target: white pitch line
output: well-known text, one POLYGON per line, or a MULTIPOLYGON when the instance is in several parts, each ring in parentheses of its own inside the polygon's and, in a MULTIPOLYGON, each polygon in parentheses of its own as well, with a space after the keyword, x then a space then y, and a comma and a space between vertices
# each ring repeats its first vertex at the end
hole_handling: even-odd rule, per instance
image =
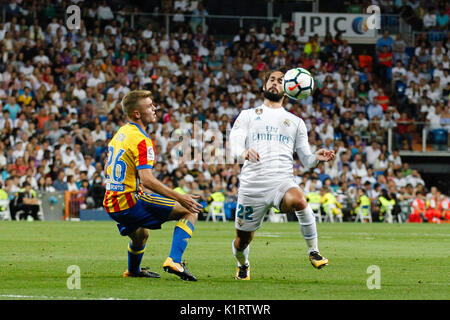
POLYGON ((280 237, 280 234, 267 233, 261 232, 262 233, 258 233, 257 236, 264 237, 280 237))
POLYGON ((107 298, 95 298, 89 297, 91 298, 85 297, 63 297, 43 296, 24 295, 6 294, 4 295, 0 295, 0 298, 11 298, 32 299, 49 299, 54 300, 69 299, 73 299, 78 300, 76 299, 83 300, 126 300, 124 299, 111 297, 107 298))

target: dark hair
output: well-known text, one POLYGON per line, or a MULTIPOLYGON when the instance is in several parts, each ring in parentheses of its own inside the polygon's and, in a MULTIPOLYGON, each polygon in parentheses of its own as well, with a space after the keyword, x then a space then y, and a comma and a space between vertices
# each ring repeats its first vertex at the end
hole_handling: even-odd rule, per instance
POLYGON ((266 84, 269 79, 270 75, 275 72, 280 72, 284 74, 288 71, 288 68, 286 67, 279 67, 281 68, 271 70, 265 73, 264 76, 264 82, 263 87, 266 84))

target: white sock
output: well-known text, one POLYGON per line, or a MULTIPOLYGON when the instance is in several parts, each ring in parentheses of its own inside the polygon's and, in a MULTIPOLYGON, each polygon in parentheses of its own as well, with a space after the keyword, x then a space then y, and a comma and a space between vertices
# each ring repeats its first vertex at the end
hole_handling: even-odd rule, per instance
POLYGON ((318 238, 315 218, 314 213, 309 204, 305 209, 300 211, 296 211, 295 213, 298 219, 301 231, 304 238, 308 247, 308 254, 313 251, 319 252, 318 245, 318 238))
POLYGON ((238 266, 246 265, 249 266, 249 259, 248 261, 249 250, 250 246, 248 245, 244 250, 240 251, 236 249, 234 245, 235 239, 232 242, 232 251, 237 261, 238 266))

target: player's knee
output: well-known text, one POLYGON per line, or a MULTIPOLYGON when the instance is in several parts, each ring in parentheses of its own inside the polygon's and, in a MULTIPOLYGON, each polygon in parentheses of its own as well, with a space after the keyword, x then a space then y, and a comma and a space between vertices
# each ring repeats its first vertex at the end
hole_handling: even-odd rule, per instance
POLYGON ((235 241, 235 248, 240 251, 245 250, 248 246, 249 245, 251 240, 249 239, 236 238, 235 241))
POLYGON ((130 235, 131 241, 133 245, 140 246, 145 245, 147 241, 149 236, 149 232, 148 229, 142 228, 141 228, 134 233, 135 234, 130 235))
POLYGON ((296 199, 295 200, 293 204, 293 208, 294 206, 295 211, 301 211, 305 209, 308 205, 307 200, 306 201, 305 197, 301 197, 296 199))
POLYGON ((143 244, 145 244, 147 241, 149 236, 149 232, 148 229, 142 228, 142 230, 139 234, 139 236, 138 241, 142 243, 143 244))
POLYGON ((285 212, 292 213, 297 212, 295 211, 300 211, 304 210, 307 206, 308 204, 305 198, 306 197, 298 197, 290 200, 286 207, 285 212))
POLYGON ((197 213, 189 212, 182 217, 188 220, 193 224, 195 224, 196 223, 198 219, 198 215, 197 213))
POLYGON ((240 251, 241 251, 247 248, 252 240, 253 238, 253 233, 242 233, 238 235, 237 235, 234 242, 235 248, 240 251))

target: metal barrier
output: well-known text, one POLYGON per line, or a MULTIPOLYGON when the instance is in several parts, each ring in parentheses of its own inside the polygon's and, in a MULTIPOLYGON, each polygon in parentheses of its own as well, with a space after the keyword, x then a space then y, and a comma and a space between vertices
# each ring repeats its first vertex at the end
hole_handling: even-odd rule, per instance
POLYGON ((80 216, 80 210, 82 206, 85 202, 87 191, 66 191, 64 196, 65 200, 65 204, 64 215, 63 220, 67 221, 68 220, 79 220, 80 216))
MULTIPOLYGON (((237 35, 239 28, 243 28, 247 29, 251 27, 259 28, 264 25, 270 31, 274 25, 281 27, 282 16, 275 17, 269 16, 247 16, 225 15, 199 15, 182 13, 186 25, 191 26, 192 31, 195 32, 194 28, 198 25, 202 25, 204 33, 208 28, 212 28, 213 35, 237 35)), ((170 31, 179 31, 172 28, 178 24, 177 20, 173 22, 173 18, 178 15, 174 13, 148 12, 129 11, 113 11, 115 19, 120 23, 127 19, 132 28, 140 27, 145 28, 149 22, 155 27, 154 31, 164 26, 168 35, 170 31)), ((56 17, 61 18, 67 21, 68 16, 65 8, 55 3, 54 8, 56 17)), ((28 13, 33 19, 37 19, 37 9, 28 13)), ((2 10, 3 21, 7 21, 5 5, 2 10)))
POLYGON ((403 19, 401 19, 400 15, 396 14, 381 14, 380 18, 380 22, 381 28, 378 30, 380 35, 386 30, 388 30, 391 35, 394 34, 402 33, 402 28, 406 27, 402 24, 403 19))
POLYGON ((403 123, 401 122, 392 120, 388 127, 381 128, 381 121, 375 120, 369 121, 368 127, 364 129, 356 129, 355 133, 360 137, 363 142, 369 143, 373 140, 376 140, 380 143, 386 143, 390 154, 394 149, 398 149, 401 151, 412 151, 422 153, 431 152, 450 153, 450 146, 449 135, 446 127, 435 128, 431 129, 429 123, 421 121, 409 121, 405 124, 412 125, 407 135, 399 136, 396 130, 396 125, 403 123), (409 150, 408 139, 411 139, 411 144, 412 150, 409 150))
POLYGON ((41 209, 42 214, 45 221, 59 221, 63 219, 64 209, 64 192, 41 192, 37 191, 37 197, 40 201, 41 209))
MULTIPOLYGON (((282 18, 281 15, 277 17, 257 16, 245 16, 223 15, 205 15, 183 14, 184 20, 184 24, 191 27, 191 31, 195 32, 196 25, 201 25, 204 33, 208 30, 215 35, 237 35, 240 28, 244 28, 247 30, 252 27, 259 28, 264 25, 269 31, 275 26, 281 27, 282 18)), ((177 31, 175 27, 181 23, 172 20, 177 15, 172 13, 157 13, 135 12, 130 12, 123 15, 130 17, 130 26, 134 28, 138 27, 145 28, 149 22, 153 27, 160 28, 164 25, 167 36, 170 32, 177 31)))
POLYGON ((421 32, 413 31, 415 32, 411 32, 411 39, 410 41, 413 46, 420 45, 416 43, 416 39, 421 39, 424 35, 430 43, 430 44, 434 46, 438 41, 443 42, 446 40, 447 36, 447 31, 443 32, 444 31, 435 31, 421 32))

